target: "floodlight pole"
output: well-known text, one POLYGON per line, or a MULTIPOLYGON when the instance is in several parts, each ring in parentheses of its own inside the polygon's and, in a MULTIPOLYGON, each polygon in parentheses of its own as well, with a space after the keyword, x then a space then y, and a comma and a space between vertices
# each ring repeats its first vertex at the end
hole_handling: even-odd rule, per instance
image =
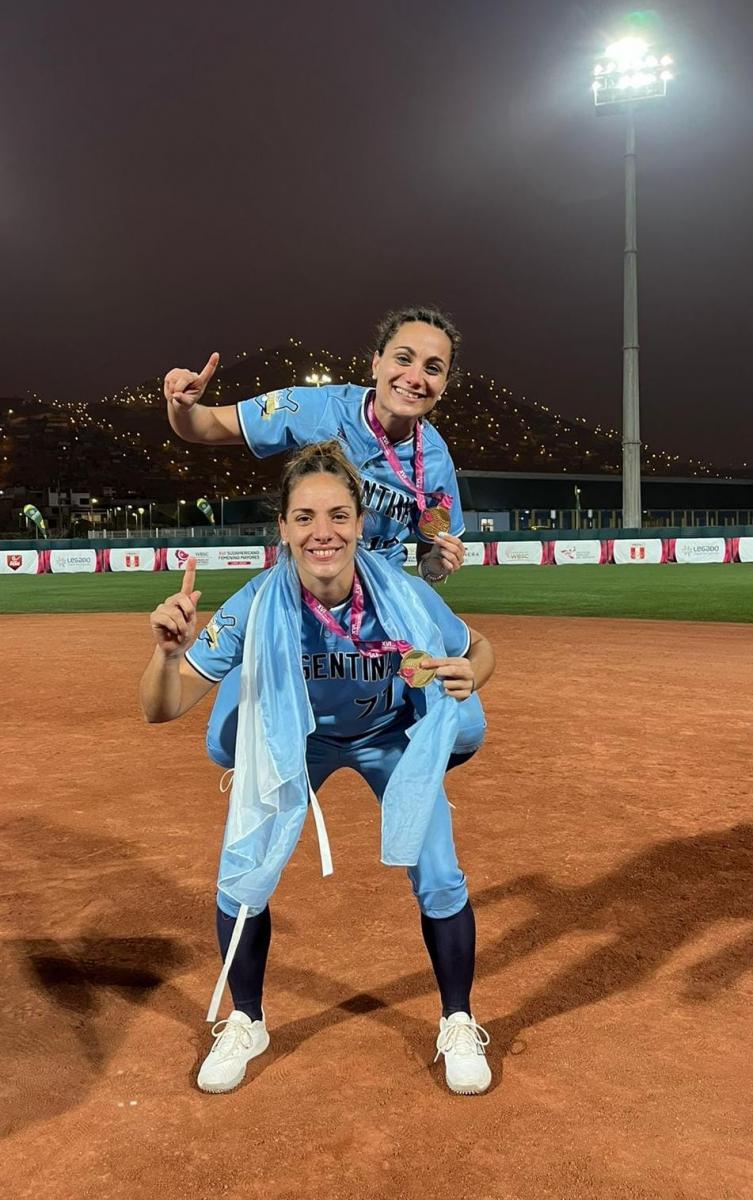
POLYGON ((622 453, 623 479, 623 528, 639 528, 642 523, 639 395, 639 343, 638 339, 637 240, 636 146, 634 105, 630 104, 627 110, 627 125, 625 159, 625 229, 623 319, 623 430, 622 453))

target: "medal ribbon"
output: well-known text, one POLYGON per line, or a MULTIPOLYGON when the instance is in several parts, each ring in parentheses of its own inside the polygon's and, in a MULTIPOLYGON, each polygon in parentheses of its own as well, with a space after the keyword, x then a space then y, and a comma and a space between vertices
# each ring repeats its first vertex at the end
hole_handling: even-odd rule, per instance
POLYGON ((369 400, 366 410, 367 421, 387 461, 402 484, 416 496, 416 501, 420 514, 427 508, 426 498, 438 500, 437 507, 449 509, 452 504, 452 497, 440 492, 425 492, 424 487, 425 474, 424 467, 423 430, 421 420, 417 421, 414 430, 414 452, 416 484, 411 481, 402 466, 389 439, 374 410, 374 397, 369 400))
POLYGON ((354 573, 351 609, 350 632, 342 628, 329 611, 312 593, 301 584, 302 598, 307 607, 322 624, 333 634, 351 640, 358 653, 367 658, 380 657, 383 653, 394 651, 404 654, 414 648, 410 643, 396 640, 364 641, 359 637, 365 609, 363 587, 357 573, 354 573))

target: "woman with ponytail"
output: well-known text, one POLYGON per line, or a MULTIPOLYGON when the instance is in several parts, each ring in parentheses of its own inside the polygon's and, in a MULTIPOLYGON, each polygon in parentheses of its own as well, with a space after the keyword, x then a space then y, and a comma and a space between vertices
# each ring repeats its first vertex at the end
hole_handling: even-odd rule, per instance
POLYGON ((309 807, 318 828, 323 874, 331 874, 333 862, 316 790, 335 770, 348 766, 360 773, 382 806, 381 861, 406 868, 420 911, 422 933, 437 981, 442 1009, 435 1055, 444 1057, 447 1084, 454 1093, 472 1094, 484 1091, 492 1080, 484 1050, 489 1038, 472 1015, 470 998, 475 956, 475 924, 464 875, 457 860, 443 775, 453 765, 461 704, 488 680, 495 660, 488 641, 453 614, 431 587, 359 547, 364 519, 360 478, 336 441, 307 447, 285 467, 278 521, 283 551, 277 565, 249 582, 217 611, 204 630, 198 634, 194 559, 189 561, 181 591, 158 606, 150 618, 156 648, 142 679, 140 697, 147 722, 171 721, 183 715, 234 668, 240 668, 240 704, 233 784, 218 881, 216 926, 224 964, 210 1005, 209 1018, 213 1022, 227 981, 234 1001, 229 1017, 214 1027, 215 1043, 199 1071, 198 1086, 208 1092, 227 1092, 242 1083, 247 1063, 270 1045, 261 997, 271 936, 270 898, 294 851, 309 807))

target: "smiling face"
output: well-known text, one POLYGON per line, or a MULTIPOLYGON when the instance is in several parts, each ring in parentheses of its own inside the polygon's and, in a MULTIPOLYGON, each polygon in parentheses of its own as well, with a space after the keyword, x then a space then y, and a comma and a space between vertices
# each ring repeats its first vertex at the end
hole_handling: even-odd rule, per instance
POLYGON ((278 518, 281 537, 288 544, 302 584, 322 601, 336 603, 347 597, 352 586, 355 554, 363 526, 363 517, 358 517, 355 499, 342 477, 328 472, 308 473, 297 481, 290 491, 286 513, 278 518))
POLYGON ((443 330, 420 321, 403 323, 387 343, 382 353, 374 354, 372 369, 375 382, 375 414, 392 440, 408 436, 418 419, 432 411, 447 385, 452 356, 452 345, 449 337, 443 330))

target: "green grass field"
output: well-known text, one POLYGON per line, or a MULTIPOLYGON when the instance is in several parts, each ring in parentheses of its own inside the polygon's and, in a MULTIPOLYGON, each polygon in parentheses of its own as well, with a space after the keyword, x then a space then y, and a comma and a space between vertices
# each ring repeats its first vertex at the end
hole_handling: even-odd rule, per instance
MULTIPOLYGON (((753 575, 751 565, 669 565, 535 567, 521 566, 495 568, 468 567, 448 581, 441 594, 455 610, 463 612, 610 617, 735 622, 753 622, 753 575)), ((159 572, 135 574, 0 576, 0 613, 147 612, 179 586, 180 574, 159 572)), ((201 609, 210 612, 253 576, 254 572, 228 571, 200 571, 197 584, 202 590, 201 609)))

